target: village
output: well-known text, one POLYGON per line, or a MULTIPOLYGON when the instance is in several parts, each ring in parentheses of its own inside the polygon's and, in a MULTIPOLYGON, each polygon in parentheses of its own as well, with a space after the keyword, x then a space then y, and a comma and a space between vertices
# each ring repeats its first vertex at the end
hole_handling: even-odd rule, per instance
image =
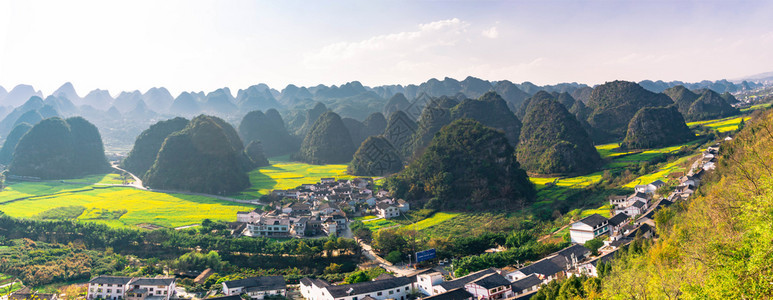
POLYGON ((233 225, 235 234, 247 236, 312 238, 322 236, 340 236, 351 237, 348 227, 349 218, 355 215, 361 216, 368 212, 379 218, 387 219, 397 217, 411 209, 409 203, 404 200, 391 198, 385 190, 373 192, 373 178, 356 178, 349 180, 330 178, 323 178, 317 183, 304 184, 294 189, 288 190, 274 190, 271 194, 272 198, 280 200, 283 204, 275 206, 269 204, 262 209, 237 213, 236 221, 233 225))
MULTIPOLYGON (((321 279, 305 277, 296 285, 289 285, 282 276, 262 276, 222 282, 222 289, 212 299, 236 300, 245 297, 258 300, 267 299, 301 298, 309 300, 383 300, 430 299, 434 300, 511 299, 530 299, 544 284, 573 276, 599 276, 598 267, 614 260, 618 251, 638 238, 656 238, 654 215, 658 210, 691 197, 699 185, 704 174, 715 169, 720 143, 707 148, 686 174, 678 178, 678 185, 672 190, 664 190, 665 182, 659 180, 636 186, 633 194, 611 196, 608 201, 612 208, 609 217, 594 214, 569 224, 571 245, 534 262, 481 270, 456 278, 441 266, 416 270, 398 275, 382 274, 371 281, 336 285, 321 279), (603 239, 603 245, 595 251, 583 246, 592 239, 603 239)), ((259 209, 238 213, 235 234, 250 236, 307 238, 318 236, 342 235, 347 231, 348 215, 369 212, 385 219, 397 217, 411 209, 405 200, 390 198, 386 191, 373 191, 373 180, 369 178, 356 178, 349 180, 324 179, 314 184, 305 184, 293 190, 276 190, 271 193, 278 199, 293 199, 283 204, 264 211, 259 209)), ((88 281, 87 299, 165 300, 191 298, 177 285, 175 277, 137 278, 99 275, 88 281)), ((33 295, 24 290, 8 295, 8 299, 25 299, 33 295)), ((57 299, 57 294, 34 294, 38 299, 57 299)))

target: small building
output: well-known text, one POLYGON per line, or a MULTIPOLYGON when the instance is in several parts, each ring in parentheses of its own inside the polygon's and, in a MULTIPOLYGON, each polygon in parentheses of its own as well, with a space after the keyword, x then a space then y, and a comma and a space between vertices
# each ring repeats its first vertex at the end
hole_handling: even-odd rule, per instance
POLYGON ((470 282, 465 285, 465 290, 471 294, 472 294, 475 299, 483 299, 488 300, 509 298, 512 295, 511 282, 498 273, 492 273, 494 274, 489 274, 480 278, 470 282))
POLYGON ((519 296, 527 294, 535 291, 539 289, 540 285, 544 283, 536 274, 532 274, 528 276, 512 282, 511 287, 514 296, 519 296))
POLYGON ((393 218, 396 217, 400 216, 401 211, 399 207, 385 202, 381 202, 376 205, 376 208, 378 215, 385 219, 393 218))
POLYGON ((402 199, 398 199, 397 202, 398 207, 401 212, 404 213, 408 212, 410 209, 410 204, 406 201, 402 199))
POLYGON ((222 282, 223 293, 226 295, 234 295, 247 294, 253 299, 264 299, 265 296, 274 295, 278 295, 286 297, 286 283, 283 276, 266 276, 262 277, 253 277, 237 280, 222 282))
POLYGON ((609 229, 608 219, 598 214, 593 214, 578 221, 571 224, 570 231, 571 242, 583 244, 588 241, 602 235, 607 233, 609 229))
POLYGON ((169 300, 175 296, 175 278, 136 278, 129 283, 129 288, 126 292, 126 300, 144 300, 147 298, 169 300))
POLYGON ((121 299, 125 298, 125 292, 132 279, 131 277, 107 276, 101 275, 92 279, 88 282, 87 299, 121 299))
POLYGON ((439 294, 427 297, 421 298, 419 299, 428 300, 472 300, 476 298, 464 288, 458 288, 439 294))
POLYGON ((406 300, 413 291, 413 278, 407 277, 394 277, 394 278, 340 285, 332 285, 322 280, 306 278, 301 279, 300 284, 301 295, 308 300, 363 300, 370 298, 377 300, 395 299, 396 300, 406 300))

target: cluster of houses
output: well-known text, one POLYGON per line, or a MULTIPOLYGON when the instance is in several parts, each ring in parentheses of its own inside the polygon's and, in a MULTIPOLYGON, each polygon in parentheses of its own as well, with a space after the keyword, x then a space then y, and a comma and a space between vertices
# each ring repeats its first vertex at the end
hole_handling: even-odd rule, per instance
POLYGON ((87 299, 102 299, 115 300, 119 299, 130 300, 167 300, 176 298, 175 286, 175 278, 171 277, 161 277, 153 278, 109 276, 100 275, 88 281, 87 299))
POLYGON ((385 191, 374 192, 372 188, 373 182, 371 178, 356 178, 348 180, 331 178, 323 178, 316 184, 303 184, 295 189, 287 190, 274 190, 271 194, 281 199, 289 199, 289 203, 266 210, 257 209, 252 211, 237 213, 236 232, 245 236, 296 237, 308 237, 320 235, 339 235, 346 230, 350 214, 362 215, 365 210, 369 210, 374 214, 385 219, 397 217, 411 209, 409 203, 401 199, 394 199, 389 197, 389 193, 385 191))
MULTIPOLYGON (((641 232, 647 236, 651 236, 654 225, 653 217, 655 212, 661 208, 669 206, 678 201, 685 200, 692 196, 698 186, 704 173, 714 169, 720 144, 716 143, 703 152, 701 159, 695 162, 688 173, 678 178, 679 183, 674 190, 669 193, 667 197, 653 198, 656 192, 666 184, 662 180, 657 180, 645 185, 637 185, 633 194, 625 196, 611 196, 608 201, 612 207, 611 212, 612 218, 607 218, 597 214, 591 215, 571 224, 570 231, 571 242, 581 244, 607 234, 609 238, 605 243, 605 248, 613 249, 632 240, 631 233, 641 232)), ((732 140, 729 136, 726 140, 732 140)))
POLYGON ((371 281, 352 284, 333 285, 321 279, 303 278, 300 282, 301 295, 308 300, 383 300, 387 299, 406 300, 411 295, 418 295, 418 298, 430 300, 465 299, 478 299, 482 300, 527 298, 537 291, 542 284, 546 284, 553 280, 564 278, 574 275, 595 272, 595 259, 590 261, 591 251, 580 244, 575 244, 528 265, 509 266, 500 269, 490 268, 482 270, 451 280, 446 280, 444 274, 434 269, 420 270, 406 276, 396 277, 389 275, 382 275, 371 281))

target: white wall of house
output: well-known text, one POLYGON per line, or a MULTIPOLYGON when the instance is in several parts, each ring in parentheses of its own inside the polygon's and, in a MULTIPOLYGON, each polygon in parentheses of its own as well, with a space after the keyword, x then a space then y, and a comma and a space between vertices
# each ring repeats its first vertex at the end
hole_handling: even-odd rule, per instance
POLYGON ((570 234, 571 242, 574 243, 584 244, 586 242, 596 237, 594 233, 594 229, 590 226, 580 222, 576 222, 571 225, 570 230, 570 234))
POLYGON ((99 298, 104 299, 123 299, 126 286, 123 284, 100 284, 90 283, 89 288, 87 294, 87 299, 95 299, 99 298))

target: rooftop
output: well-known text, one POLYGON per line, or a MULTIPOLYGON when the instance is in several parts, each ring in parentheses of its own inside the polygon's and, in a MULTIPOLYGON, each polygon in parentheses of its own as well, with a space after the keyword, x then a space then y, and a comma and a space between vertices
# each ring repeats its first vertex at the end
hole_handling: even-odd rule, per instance
POLYGON ((255 290, 273 290, 282 289, 286 287, 285 280, 283 276, 265 276, 263 277, 252 277, 238 280, 228 281, 223 282, 223 283, 227 289, 242 287, 240 288, 255 290))
POLYGON ((412 283, 412 278, 406 277, 395 277, 395 278, 380 280, 333 286, 327 286, 326 288, 331 295, 335 298, 344 297, 348 295, 354 295, 371 293, 401 287, 412 283))
POLYGON ((597 226, 603 224, 603 223, 608 221, 608 219, 598 214, 594 214, 577 221, 585 224, 595 228, 597 226))
POLYGON ((474 296, 468 292, 463 288, 455 288, 457 289, 450 290, 444 293, 443 293, 428 297, 422 299, 424 300, 462 300, 470 298, 474 296))
POLYGON ((112 276, 100 275, 90 280, 89 283, 102 284, 127 284, 133 279, 130 277, 112 276))

